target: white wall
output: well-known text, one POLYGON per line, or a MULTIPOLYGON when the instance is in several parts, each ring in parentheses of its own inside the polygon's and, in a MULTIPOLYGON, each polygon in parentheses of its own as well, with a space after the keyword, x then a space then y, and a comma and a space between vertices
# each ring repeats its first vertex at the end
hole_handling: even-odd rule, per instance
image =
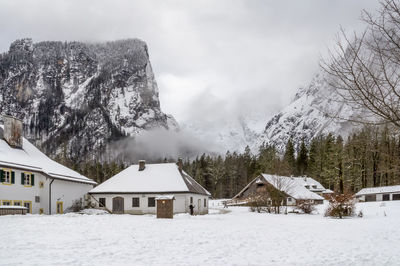
POLYGON ((51 201, 52 199, 51 210, 52 208, 51 214, 55 214, 57 210, 56 204, 58 201, 63 202, 63 211, 72 211, 68 209, 70 209, 76 200, 84 204, 84 195, 93 188, 93 185, 89 184, 65 181, 56 179, 52 184, 51 189, 51 201))
MULTIPOLYGON (((11 170, 15 172, 15 184, 7 185, 0 182, 0 201, 5 200, 10 200, 12 206, 15 201, 22 201, 22 206, 24 201, 30 201, 32 205, 32 214, 39 214, 41 208, 45 214, 49 214, 49 185, 52 179, 48 178, 41 173, 33 172, 34 176, 34 186, 26 186, 21 184, 21 173, 24 172, 26 173, 30 171, 11 169, 11 170), (40 196, 40 202, 35 202, 35 196, 40 196), (40 182, 43 182, 43 188, 40 187, 40 182)), ((52 185, 52 200, 51 204, 52 214, 56 214, 56 203, 58 199, 63 202, 63 206, 64 212, 71 206, 73 201, 81 199, 89 190, 93 188, 93 185, 73 182, 60 180, 55 179, 52 185)), ((0 169, 9 169, 9 168, 0 167, 0 169)))
MULTIPOLYGON (((148 207, 148 197, 156 197, 160 195, 172 195, 170 194, 91 194, 96 200, 96 207, 99 207, 99 198, 106 198, 106 208, 112 212, 112 201, 114 197, 120 197, 124 198, 124 212, 128 214, 156 214, 156 207, 148 207), (139 207, 132 207, 132 197, 139 197, 139 207)), ((195 207, 194 212, 196 214, 208 214, 208 197, 203 195, 199 195, 190 193, 183 193, 181 194, 173 194, 175 198, 173 202, 173 209, 174 213, 189 213, 190 197, 193 197, 193 202, 195 207), (198 207, 198 199, 201 199, 201 203, 200 210, 198 207), (207 202, 207 207, 204 207, 204 198, 207 202)))

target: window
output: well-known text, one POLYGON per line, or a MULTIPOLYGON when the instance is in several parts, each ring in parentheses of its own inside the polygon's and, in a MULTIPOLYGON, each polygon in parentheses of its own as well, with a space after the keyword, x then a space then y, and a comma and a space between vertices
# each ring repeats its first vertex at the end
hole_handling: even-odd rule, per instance
POLYGON ((393 194, 392 196, 392 200, 400 200, 400 194, 393 194))
POLYGON ((389 201, 390 199, 390 194, 383 194, 382 199, 384 201, 389 201))
POLYGON ((132 199, 132 207, 139 207, 140 205, 139 201, 139 197, 135 197, 133 198, 132 199))
POLYGON ((35 203, 40 203, 40 196, 35 196, 35 203))
POLYGON ((31 201, 24 201, 24 208, 25 206, 28 210, 27 211, 28 213, 32 213, 32 205, 31 201))
POLYGON ((309 185, 305 185, 305 186, 308 190, 310 187, 309 185))
POLYGON ((22 202, 18 200, 14 200, 13 203, 14 206, 21 206, 21 204, 22 202))
POLYGON ((365 198, 366 203, 367 202, 376 201, 376 195, 374 194, 372 195, 366 195, 365 198))
POLYGON ((207 207, 207 199, 204 199, 204 207, 207 207))
POLYGON ((57 202, 57 214, 63 214, 63 202, 57 202))
POLYGON ((316 185, 312 185, 313 190, 314 189, 317 189, 317 186, 316 185))
POLYGON ((190 203, 193 204, 193 197, 190 197, 190 203))
POLYGON ((148 200, 148 207, 155 207, 155 197, 149 197, 148 200))
POLYGON ((106 199, 104 198, 99 198, 99 207, 106 207, 106 199))
POLYGON ((21 173, 21 184, 27 187, 34 186, 34 174, 25 172, 26 173, 21 173))
POLYGON ((288 203, 289 202, 292 202, 292 198, 287 198, 288 203))
POLYGON ((2 203, 2 205, 6 206, 10 206, 11 205, 11 201, 7 200, 3 200, 2 203))
POLYGON ((7 185, 14 184, 15 182, 15 172, 8 169, 1 169, 0 172, 0 182, 7 185))

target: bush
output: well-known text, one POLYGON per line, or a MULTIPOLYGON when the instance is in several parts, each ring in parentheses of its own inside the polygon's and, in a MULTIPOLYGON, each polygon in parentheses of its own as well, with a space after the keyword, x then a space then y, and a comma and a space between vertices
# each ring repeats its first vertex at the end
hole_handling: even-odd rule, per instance
POLYGON ((80 200, 75 200, 72 205, 69 209, 69 211, 75 212, 79 212, 79 211, 83 210, 82 201, 80 200))
POLYGON ((313 203, 309 200, 297 200, 296 203, 295 209, 301 211, 306 214, 311 214, 315 209, 314 203, 313 203))
POLYGON ((271 201, 269 199, 266 194, 255 194, 248 198, 250 209, 251 212, 256 212, 260 213, 262 212, 266 212, 270 213, 273 212, 273 209, 271 205, 271 201))
POLYGON ((353 194, 345 193, 343 194, 338 194, 332 195, 331 199, 329 201, 329 205, 325 213, 325 216, 334 217, 342 219, 344 217, 348 216, 352 216, 354 215, 355 207, 355 202, 353 194))

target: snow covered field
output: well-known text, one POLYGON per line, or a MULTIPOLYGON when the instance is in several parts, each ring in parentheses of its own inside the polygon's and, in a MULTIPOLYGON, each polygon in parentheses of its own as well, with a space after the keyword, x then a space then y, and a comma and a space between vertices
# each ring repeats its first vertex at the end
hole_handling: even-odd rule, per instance
MULTIPOLYGON (((400 264, 399 246, 400 240, 400 202, 386 202, 382 207, 380 202, 358 204, 358 209, 363 209, 364 218, 336 219, 324 218, 322 214, 310 215, 279 215, 250 213, 246 207, 229 207, 230 213, 222 213, 218 210, 210 210, 211 215, 191 217, 187 215, 176 215, 173 220, 157 219, 153 216, 113 215, 92 215, 70 214, 47 216, 34 215, 18 216, 0 216, 1 231, 0 238, 0 265, 172 265, 396 265, 400 264)), ((215 202, 211 202, 210 207, 218 208, 215 202)))

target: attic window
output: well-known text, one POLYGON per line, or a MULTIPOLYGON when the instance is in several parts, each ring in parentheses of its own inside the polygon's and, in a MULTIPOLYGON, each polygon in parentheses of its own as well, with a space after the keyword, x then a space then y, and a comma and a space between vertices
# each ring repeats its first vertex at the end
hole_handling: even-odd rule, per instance
POLYGON ((257 183, 257 187, 260 187, 265 185, 262 183, 257 183))

